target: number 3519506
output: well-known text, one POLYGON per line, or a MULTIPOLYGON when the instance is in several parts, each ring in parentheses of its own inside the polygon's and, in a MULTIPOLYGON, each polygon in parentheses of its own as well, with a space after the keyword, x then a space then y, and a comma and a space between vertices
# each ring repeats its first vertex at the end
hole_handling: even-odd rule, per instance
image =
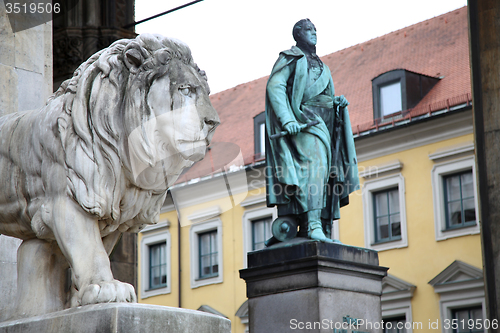
POLYGON ((445 319, 443 323, 444 329, 448 330, 449 329, 457 330, 461 332, 467 329, 471 330, 474 329, 490 329, 488 328, 498 329, 499 323, 497 319, 490 320, 488 319, 475 319, 477 320, 471 319, 467 320, 463 319, 462 320, 454 319, 445 319))
POLYGON ((5 3, 6 11, 8 15, 12 13, 17 14, 21 13, 26 14, 30 13, 33 14, 37 13, 39 14, 48 13, 48 14, 55 13, 59 13, 61 9, 60 3, 53 3, 55 4, 50 3, 22 3, 24 4, 18 3, 5 3))

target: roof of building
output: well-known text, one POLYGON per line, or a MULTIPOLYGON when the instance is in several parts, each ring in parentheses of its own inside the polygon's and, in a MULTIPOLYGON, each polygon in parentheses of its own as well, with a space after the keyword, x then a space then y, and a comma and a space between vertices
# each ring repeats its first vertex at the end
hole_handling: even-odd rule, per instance
MULTIPOLYGON (((467 6, 453 11, 328 55, 321 57, 322 61, 331 69, 336 95, 344 95, 350 103, 349 111, 353 133, 357 136, 378 131, 386 126, 383 120, 374 121, 372 89, 372 80, 385 72, 397 69, 401 69, 441 79, 439 81, 413 109, 403 111, 400 116, 389 119, 388 126, 393 126, 402 121, 410 121, 421 115, 431 115, 436 111, 453 109, 453 106, 467 104, 471 101, 471 91, 469 61, 467 6)), ((245 165, 255 163, 254 148, 254 117, 265 110, 265 90, 268 76, 220 92, 211 96, 211 102, 220 115, 221 123, 214 134, 211 155, 180 178, 179 182, 202 176, 214 171, 213 160, 230 160, 234 153, 226 156, 227 145, 223 150, 220 143, 225 142, 233 143, 240 148, 245 165)))

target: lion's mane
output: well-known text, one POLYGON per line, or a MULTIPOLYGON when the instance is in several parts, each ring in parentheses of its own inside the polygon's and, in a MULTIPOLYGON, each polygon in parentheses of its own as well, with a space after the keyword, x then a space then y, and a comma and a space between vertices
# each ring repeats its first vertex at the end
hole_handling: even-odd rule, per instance
MULTIPOLYGON (((146 134, 143 126, 154 116, 148 106, 147 99, 149 88, 155 79, 168 74, 170 60, 174 58, 193 68, 203 77, 206 91, 209 89, 204 72, 200 70, 193 61, 189 48, 181 42, 158 35, 143 34, 132 40, 120 40, 90 58, 77 69, 71 79, 64 81, 48 103, 53 103, 62 98, 63 116, 59 117, 57 124, 60 134, 65 157, 64 161, 67 167, 68 192, 86 211, 97 216, 101 221, 101 229, 108 228, 112 231, 117 228, 123 231, 137 231, 144 224, 158 221, 158 213, 166 194, 166 190, 157 191, 141 189, 137 184, 133 184, 127 138, 134 129, 139 128, 146 134)), ((144 133, 140 139, 142 153, 140 157, 146 163, 153 164, 155 151, 154 144, 144 133)))

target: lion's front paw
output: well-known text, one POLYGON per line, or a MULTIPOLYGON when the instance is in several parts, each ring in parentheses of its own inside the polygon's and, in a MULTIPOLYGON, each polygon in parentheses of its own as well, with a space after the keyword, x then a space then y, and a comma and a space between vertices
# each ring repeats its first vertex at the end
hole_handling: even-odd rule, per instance
POLYGON ((73 307, 98 303, 121 302, 137 302, 134 287, 130 284, 121 282, 117 280, 113 280, 111 281, 103 281, 97 284, 91 284, 83 288, 74 294, 72 298, 71 305, 73 307))

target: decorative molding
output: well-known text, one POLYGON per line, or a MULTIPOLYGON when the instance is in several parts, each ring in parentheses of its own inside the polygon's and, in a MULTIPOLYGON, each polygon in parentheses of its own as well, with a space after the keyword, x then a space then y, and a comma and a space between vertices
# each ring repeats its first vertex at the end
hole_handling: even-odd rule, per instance
MULTIPOLYGON (((486 318, 486 307, 484 285, 483 274, 482 270, 458 260, 455 261, 432 279, 429 284, 434 287, 434 291, 440 296, 439 302, 441 322, 452 319, 453 309, 477 306, 481 306, 483 314, 482 318, 486 318)), ((452 328, 443 328, 443 332, 448 333, 452 333, 452 328)))
POLYGON ((391 275, 388 275, 382 279, 382 294, 381 299, 382 303, 395 300, 407 299, 411 299, 416 288, 416 286, 403 280, 391 275))
POLYGON ((188 219, 194 223, 198 223, 211 219, 215 218, 221 215, 222 211, 218 204, 207 209, 199 210, 188 216, 188 219))
POLYGON ((367 167, 364 171, 359 171, 359 176, 368 179, 382 176, 388 173, 393 172, 400 172, 403 167, 403 163, 398 160, 394 160, 389 162, 378 165, 372 166, 367 167))
POLYGON ((435 162, 447 158, 454 158, 466 153, 468 155, 475 153, 474 152, 475 147, 473 142, 468 142, 457 145, 440 149, 428 155, 431 160, 435 162))
POLYGON ((434 118, 428 121, 424 121, 406 126, 402 126, 393 130, 381 133, 356 138, 355 143, 358 162, 366 161, 375 158, 395 153, 457 137, 473 133, 472 116, 472 112, 461 111, 457 111, 438 117, 434 118))
POLYGON ((470 288, 484 286, 483 275, 483 271, 480 269, 458 260, 456 260, 430 281, 428 283, 435 288, 436 293, 441 293, 455 291, 459 291, 463 289, 465 284, 470 288))
POLYGON ((246 301, 241 305, 235 314, 236 316, 240 318, 242 324, 245 325, 245 333, 248 333, 249 331, 248 322, 249 324, 248 307, 248 300, 244 300, 246 301))
POLYGON ((196 310, 204 312, 209 313, 220 316, 224 318, 228 318, 228 317, 208 305, 202 305, 196 310))
POLYGON ((240 205, 245 208, 249 208, 252 206, 257 205, 261 205, 266 204, 266 195, 264 194, 265 195, 253 196, 249 196, 243 201, 242 201, 240 205))
POLYGON ((249 299, 245 300, 239 308, 235 314, 235 315, 241 319, 246 318, 248 318, 248 300, 249 299))
POLYGON ((149 225, 144 228, 144 229, 140 231, 140 233, 145 234, 154 231, 158 231, 165 228, 169 228, 170 226, 170 221, 167 219, 163 220, 162 220, 158 223, 153 225, 149 225))

